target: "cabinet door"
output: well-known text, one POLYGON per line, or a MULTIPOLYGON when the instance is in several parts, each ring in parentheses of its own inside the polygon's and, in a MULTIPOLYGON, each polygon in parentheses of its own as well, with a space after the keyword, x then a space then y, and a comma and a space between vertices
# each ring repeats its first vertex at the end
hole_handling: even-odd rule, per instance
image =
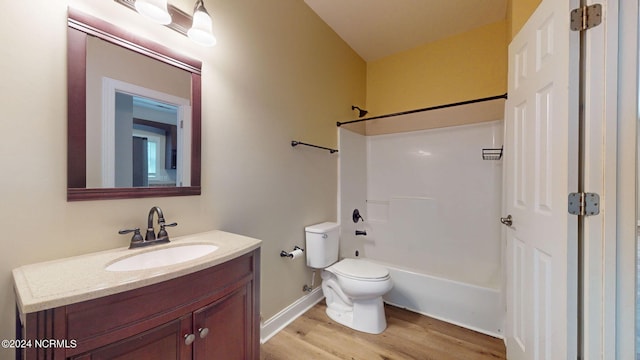
POLYGON ((115 360, 189 360, 192 356, 192 346, 185 344, 185 334, 191 334, 191 314, 126 339, 97 349, 88 353, 72 358, 75 360, 100 360, 104 359, 115 360))
POLYGON ((205 307, 194 312, 194 328, 197 340, 194 342, 195 360, 245 360, 254 358, 251 341, 252 334, 251 321, 252 314, 251 301, 251 284, 250 282, 227 296, 205 307))

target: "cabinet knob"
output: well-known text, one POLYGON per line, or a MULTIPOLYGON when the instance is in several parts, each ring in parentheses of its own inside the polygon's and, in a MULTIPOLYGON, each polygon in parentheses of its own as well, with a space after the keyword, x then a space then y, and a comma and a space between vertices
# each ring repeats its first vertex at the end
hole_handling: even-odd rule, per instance
POLYGON ((209 331, 209 329, 205 327, 206 328, 199 328, 198 330, 200 337, 200 338, 204 338, 208 335, 209 331))
POLYGON ((195 341, 196 337, 194 334, 187 334, 185 335, 184 336, 186 345, 190 345, 195 341))

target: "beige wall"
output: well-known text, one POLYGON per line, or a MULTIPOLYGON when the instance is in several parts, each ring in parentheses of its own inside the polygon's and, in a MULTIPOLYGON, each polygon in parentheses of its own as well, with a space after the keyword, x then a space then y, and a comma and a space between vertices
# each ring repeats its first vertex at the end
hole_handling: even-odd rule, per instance
MULTIPOLYGON (((310 281, 310 273, 301 261, 286 261, 277 256, 280 250, 304 244, 304 225, 336 219, 337 156, 316 149, 292 148, 289 143, 293 138, 335 148, 337 142, 335 122, 347 120, 352 116, 351 104, 365 102, 366 64, 299 0, 239 1, 206 0, 207 6, 213 15, 218 44, 215 48, 201 48, 171 30, 149 23, 133 12, 111 1, 101 0, 13 1, 3 5, 3 20, 0 24, 3 54, 0 58, 3 75, 1 91, 5 108, 0 155, 2 167, 0 189, 0 244, 4 249, 0 258, 0 339, 13 339, 14 302, 10 270, 20 265, 128 245, 128 237, 116 235, 119 228, 144 225, 148 209, 155 204, 162 207, 168 221, 176 221, 180 224, 169 233, 174 236, 214 229, 222 229, 263 239, 262 256, 262 313, 267 319, 303 295, 302 286, 310 281), (67 4, 203 60, 203 190, 201 196, 149 199, 73 202, 66 202, 66 14, 67 4)), ((192 0, 171 1, 188 12, 193 6, 192 0)), ((0 350, 0 358, 10 358, 8 350, 0 350)))

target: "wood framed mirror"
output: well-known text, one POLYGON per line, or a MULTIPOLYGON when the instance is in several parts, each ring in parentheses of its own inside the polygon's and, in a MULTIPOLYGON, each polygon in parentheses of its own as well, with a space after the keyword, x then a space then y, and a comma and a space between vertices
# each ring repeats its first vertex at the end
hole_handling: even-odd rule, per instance
POLYGON ((201 195, 201 62, 187 57, 161 45, 139 37, 104 21, 69 7, 68 18, 68 118, 67 201, 201 195), (167 113, 174 113, 172 120, 164 120, 167 113))

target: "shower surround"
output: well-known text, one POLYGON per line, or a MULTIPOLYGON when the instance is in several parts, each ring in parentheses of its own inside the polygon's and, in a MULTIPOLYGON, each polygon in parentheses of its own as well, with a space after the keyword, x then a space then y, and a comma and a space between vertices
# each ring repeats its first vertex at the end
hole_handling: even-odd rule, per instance
POLYGON ((502 161, 482 160, 482 148, 498 148, 502 147, 503 125, 502 120, 476 124, 384 135, 365 136, 340 127, 340 218, 342 226, 341 256, 349 257, 361 256, 388 265, 396 275, 395 288, 384 298, 388 302, 495 336, 501 336, 504 313, 501 227, 499 220, 502 201, 502 161), (366 221, 354 224, 351 218, 352 210, 358 208, 366 221), (366 230, 367 236, 355 236, 355 230, 366 230))

